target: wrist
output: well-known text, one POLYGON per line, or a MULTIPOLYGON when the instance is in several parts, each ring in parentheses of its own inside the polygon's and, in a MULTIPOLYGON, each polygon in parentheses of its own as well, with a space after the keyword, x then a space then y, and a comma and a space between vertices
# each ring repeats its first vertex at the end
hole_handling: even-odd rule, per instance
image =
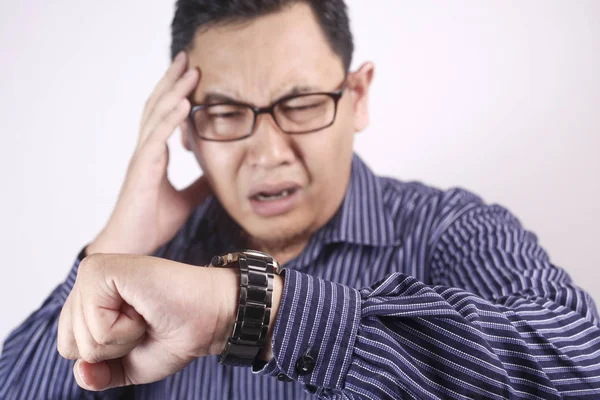
MULTIPOLYGON (((213 286, 219 292, 220 298, 219 315, 213 343, 210 350, 210 355, 218 355, 222 352, 233 332, 234 326, 236 321, 239 303, 240 289, 240 278, 239 271, 234 268, 209 268, 212 272, 213 286)), ((272 302, 268 332, 263 348, 258 355, 257 359, 265 361, 269 361, 273 358, 272 345, 272 335, 282 295, 284 281, 282 276, 274 274, 272 302)))
POLYGON ((282 295, 284 279, 281 275, 275 275, 274 280, 274 286, 270 319, 268 334, 263 348, 259 354, 257 359, 268 362, 274 357, 272 349, 272 337, 282 295))
POLYGON ((112 246, 105 244, 103 240, 102 233, 101 233, 87 246, 85 252, 87 256, 98 253, 117 253, 110 250, 112 246))
POLYGON ((129 251, 121 245, 117 244, 119 242, 108 240, 110 239, 99 235, 96 239, 87 246, 86 251, 86 255, 90 255, 98 253, 109 254, 138 254, 135 252, 129 251))
POLYGON ((115 227, 109 229, 107 225, 87 247, 86 251, 86 255, 89 255, 97 253, 112 254, 128 254, 151 255, 153 251, 149 251, 145 245, 141 247, 137 244, 120 235, 114 233, 119 232, 123 232, 123 230, 115 227))
POLYGON ((210 350, 210 355, 219 355, 223 350, 227 342, 233 331, 237 315, 240 285, 239 273, 236 269, 230 268, 207 268, 211 273, 212 286, 216 292, 215 294, 219 300, 218 305, 219 312, 214 336, 210 350))

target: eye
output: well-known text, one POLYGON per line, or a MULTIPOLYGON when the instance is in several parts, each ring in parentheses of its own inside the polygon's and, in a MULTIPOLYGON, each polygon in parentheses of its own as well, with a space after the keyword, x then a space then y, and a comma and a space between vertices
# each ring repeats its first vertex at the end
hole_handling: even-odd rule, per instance
POLYGON ((235 112, 219 113, 212 113, 209 115, 213 118, 221 118, 225 119, 230 118, 234 118, 239 117, 243 115, 243 113, 238 111, 233 111, 235 112))
POLYGON ((208 114, 211 118, 220 119, 232 119, 237 118, 244 117, 246 113, 245 109, 238 106, 232 105, 219 105, 208 108, 208 114))
POLYGON ((283 107, 284 111, 299 111, 308 110, 316 108, 320 106, 320 104, 316 103, 312 104, 308 104, 296 106, 292 106, 284 105, 283 107))
POLYGON ((326 103, 323 99, 308 98, 304 99, 295 99, 289 102, 281 105, 284 112, 293 112, 306 111, 316 109, 322 107, 326 103))

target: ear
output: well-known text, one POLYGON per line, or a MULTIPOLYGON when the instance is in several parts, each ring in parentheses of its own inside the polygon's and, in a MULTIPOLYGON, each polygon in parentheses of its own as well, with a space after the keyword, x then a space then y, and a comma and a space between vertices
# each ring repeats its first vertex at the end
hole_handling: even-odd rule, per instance
POLYGON ((185 149, 189 151, 192 151, 192 145, 190 136, 191 130, 190 123, 188 119, 186 119, 179 125, 181 133, 181 138, 182 144, 185 149))
POLYGON ((354 127, 356 132, 360 132, 368 126, 369 122, 369 106, 368 102, 369 98, 369 92, 375 71, 375 65, 371 62, 367 62, 360 67, 357 71, 353 72, 348 75, 347 86, 351 93, 354 116, 354 127))

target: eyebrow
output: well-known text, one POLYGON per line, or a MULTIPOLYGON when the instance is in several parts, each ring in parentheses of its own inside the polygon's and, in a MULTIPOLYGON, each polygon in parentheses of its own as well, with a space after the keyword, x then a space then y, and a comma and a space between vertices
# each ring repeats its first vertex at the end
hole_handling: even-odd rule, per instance
MULTIPOLYGON (((203 97, 201 102, 196 104, 206 104, 229 103, 240 103, 249 104, 234 97, 223 93, 216 92, 207 92, 203 97)), ((277 98, 275 101, 276 102, 286 97, 301 94, 320 91, 317 87, 308 85, 297 85, 277 98)))

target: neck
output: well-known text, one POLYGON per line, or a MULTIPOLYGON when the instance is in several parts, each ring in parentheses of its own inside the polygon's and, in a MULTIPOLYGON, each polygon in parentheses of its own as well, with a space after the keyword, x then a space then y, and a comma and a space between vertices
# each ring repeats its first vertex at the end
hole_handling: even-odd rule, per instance
POLYGON ((308 243, 308 239, 298 240, 286 243, 271 243, 253 239, 249 239, 248 242, 248 247, 268 254, 274 258, 280 265, 284 265, 301 254, 308 243))
POLYGON ((287 249, 279 251, 274 250, 272 251, 268 249, 260 250, 272 256, 276 260, 277 260, 280 265, 284 265, 301 254, 304 247, 296 249, 287 249))

